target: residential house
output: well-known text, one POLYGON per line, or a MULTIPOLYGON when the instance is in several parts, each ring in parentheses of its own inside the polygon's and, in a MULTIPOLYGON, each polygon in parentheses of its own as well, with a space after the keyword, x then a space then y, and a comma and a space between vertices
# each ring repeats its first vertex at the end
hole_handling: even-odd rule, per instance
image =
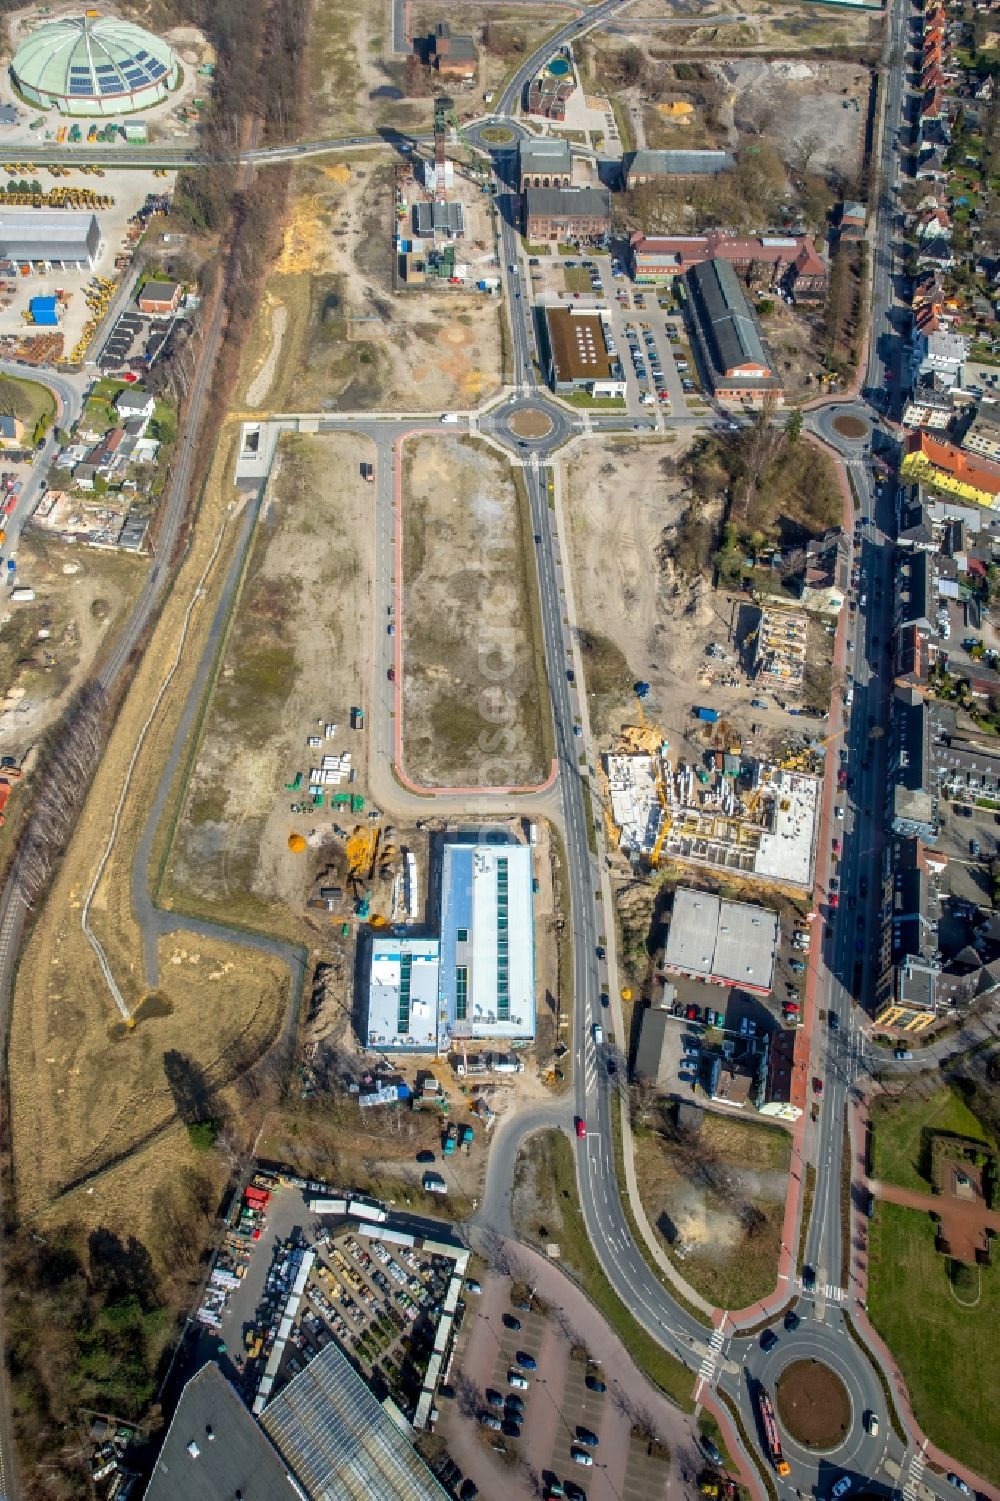
POLYGON ((864 239, 867 216, 867 209, 865 204, 851 200, 840 203, 837 221, 840 242, 858 242, 864 239))
POLYGON ((916 332, 913 339, 913 363, 917 377, 923 378, 932 377, 948 390, 961 383, 963 366, 968 358, 969 342, 964 335, 939 329, 930 333, 916 332))
POLYGON ((811 538, 806 547, 806 561, 802 587, 802 602, 805 609, 825 616, 836 617, 842 608, 848 592, 850 573, 850 543, 846 534, 839 528, 827 532, 818 538, 811 538))
POLYGON ((120 392, 114 402, 116 412, 125 424, 136 418, 142 420, 142 429, 139 435, 142 436, 155 410, 155 399, 150 393, 131 387, 120 392))
POLYGON ((897 547, 904 550, 934 552, 938 549, 929 503, 918 485, 900 487, 897 493, 897 547))
POLYGON ((927 485, 992 508, 1000 508, 1000 464, 979 455, 967 453, 957 445, 923 431, 908 434, 900 471, 906 479, 920 481, 927 485))

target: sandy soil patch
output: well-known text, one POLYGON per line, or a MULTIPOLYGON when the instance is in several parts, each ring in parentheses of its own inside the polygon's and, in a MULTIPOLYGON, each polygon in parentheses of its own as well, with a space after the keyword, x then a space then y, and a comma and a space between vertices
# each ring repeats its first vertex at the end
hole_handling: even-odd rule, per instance
POLYGON ((404 757, 409 776, 432 785, 519 785, 541 780, 549 771, 547 685, 535 630, 534 577, 527 574, 534 547, 524 492, 504 459, 474 440, 425 440, 407 445, 403 476, 404 650, 403 657, 404 757))
POLYGON ((288 310, 284 304, 278 303, 266 292, 259 316, 261 322, 270 317, 270 347, 259 368, 247 388, 246 398, 248 406, 257 407, 263 404, 272 385, 288 318, 288 310))

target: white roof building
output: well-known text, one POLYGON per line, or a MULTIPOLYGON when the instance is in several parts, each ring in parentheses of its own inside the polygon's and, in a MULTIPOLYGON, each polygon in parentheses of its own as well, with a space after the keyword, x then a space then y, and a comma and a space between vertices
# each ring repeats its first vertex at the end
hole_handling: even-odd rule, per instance
POLYGON ((439 998, 439 1051, 448 1052, 453 1039, 531 1040, 535 1033, 535 982, 531 847, 513 843, 466 844, 446 843, 443 862, 439 998))
POLYGON ((440 945, 438 939, 399 937, 375 937, 372 943, 368 993, 367 1045, 375 1050, 435 1051, 437 1044, 437 1019, 440 945))
POLYGON ((750 904, 724 901, 713 893, 679 887, 675 893, 664 958, 664 969, 719 984, 733 986, 764 993, 771 991, 779 938, 779 921, 777 912, 750 904))

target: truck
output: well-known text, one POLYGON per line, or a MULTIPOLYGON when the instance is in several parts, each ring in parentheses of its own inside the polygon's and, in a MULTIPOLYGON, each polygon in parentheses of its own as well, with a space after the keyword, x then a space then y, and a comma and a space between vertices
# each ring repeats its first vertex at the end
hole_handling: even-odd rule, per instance
POLYGON ((446 412, 441 414, 440 422, 447 424, 453 424, 458 423, 459 417, 457 413, 450 413, 446 412))
POLYGON ((423 1174, 422 1185, 426 1192, 447 1195, 448 1191, 448 1186, 445 1180, 438 1174, 432 1171, 423 1174))
POLYGON ((444 1138, 442 1150, 445 1157, 450 1156, 455 1153, 457 1142, 457 1129, 454 1123, 449 1123, 444 1138))
POLYGON ((360 471, 362 479, 368 483, 373 483, 375 477, 374 464, 362 462, 360 466, 360 471))
POLYGON ((719 711, 708 707, 700 706, 694 706, 692 712, 695 718, 707 723, 715 723, 719 718, 719 711))
POLYGON ((771 1460, 777 1473, 783 1477, 790 1473, 790 1467, 784 1458, 776 1421, 770 1398, 761 1386, 758 1390, 758 1405, 762 1424, 771 1460))
POLYGON ((461 1145, 463 1150, 468 1154, 474 1139, 474 1130, 471 1124, 466 1124, 462 1127, 461 1136, 461 1145))

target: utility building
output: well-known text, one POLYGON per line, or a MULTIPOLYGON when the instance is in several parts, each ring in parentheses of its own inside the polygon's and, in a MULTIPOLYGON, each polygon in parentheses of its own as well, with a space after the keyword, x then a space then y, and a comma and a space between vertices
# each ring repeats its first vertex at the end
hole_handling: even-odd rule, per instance
POLYGON ((709 892, 678 887, 675 894, 664 957, 664 970, 723 985, 734 986, 766 994, 772 989, 774 967, 779 943, 779 922, 777 912, 750 904, 726 901, 709 892))
POLYGON ((572 157, 569 142, 561 138, 549 137, 523 139, 519 144, 519 186, 522 193, 528 188, 568 188, 572 186, 572 157))

